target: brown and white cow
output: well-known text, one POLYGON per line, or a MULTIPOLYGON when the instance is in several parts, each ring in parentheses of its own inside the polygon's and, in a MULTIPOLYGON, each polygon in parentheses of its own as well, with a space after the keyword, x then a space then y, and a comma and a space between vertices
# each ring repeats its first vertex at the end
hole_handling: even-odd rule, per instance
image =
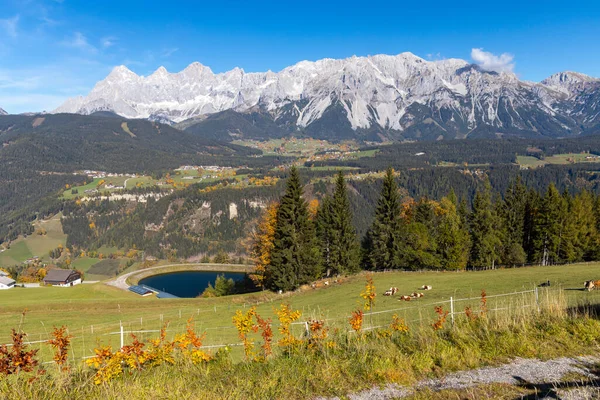
POLYGON ((589 281, 585 281, 584 284, 584 288, 588 291, 590 291, 596 288, 600 287, 600 280, 591 280, 589 281))
POLYGON ((428 285, 424 285, 418 289, 423 290, 431 290, 432 288, 432 286, 428 285))
POLYGON ((398 292, 398 288, 396 287, 391 287, 382 295, 387 296, 393 296, 398 292))

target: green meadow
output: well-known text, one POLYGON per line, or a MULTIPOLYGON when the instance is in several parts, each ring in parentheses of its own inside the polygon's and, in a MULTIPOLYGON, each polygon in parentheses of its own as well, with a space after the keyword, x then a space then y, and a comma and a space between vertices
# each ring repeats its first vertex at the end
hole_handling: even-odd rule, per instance
MULTIPOLYGON (((304 330, 303 322, 312 319, 325 319, 328 326, 349 330, 348 317, 352 311, 363 307, 364 300, 359 296, 365 285, 365 274, 345 278, 336 283, 330 278, 329 285, 314 289, 307 287, 294 293, 279 294, 263 292, 217 298, 177 299, 158 299, 153 296, 143 297, 102 283, 81 285, 70 288, 18 288, 0 292, 0 343, 8 343, 11 328, 19 328, 28 333, 31 341, 45 340, 53 326, 67 326, 74 336, 73 349, 75 357, 89 356, 97 344, 110 344, 118 347, 120 324, 127 331, 138 331, 143 339, 157 335, 154 331, 167 323, 169 336, 183 331, 187 320, 192 317, 197 331, 206 331, 205 345, 238 344, 237 333, 232 324, 232 317, 237 309, 243 311, 254 305, 260 315, 278 321, 273 310, 286 302, 303 314, 293 330, 300 335, 304 330)), ((564 297, 569 305, 600 303, 600 291, 582 291, 584 281, 600 278, 600 263, 589 263, 564 266, 534 267, 474 272, 385 272, 373 274, 377 294, 372 315, 365 315, 365 326, 388 326, 394 313, 403 319, 411 326, 430 325, 435 318, 434 307, 441 304, 448 311, 453 296, 455 313, 464 312, 465 308, 480 309, 481 289, 487 292, 487 306, 491 313, 517 312, 522 309, 535 307, 535 294, 531 292, 499 297, 494 295, 531 290, 542 282, 551 281, 551 288, 539 288, 538 296, 547 299, 557 296, 564 297), (424 297, 407 302, 398 300, 398 295, 409 295, 414 292, 424 292, 424 297), (382 296, 383 292, 392 286, 398 287, 399 293, 393 297, 382 296), (418 290, 423 285, 432 285, 432 291, 418 290)), ((50 357, 49 350, 40 345, 43 357, 50 357)), ((234 347, 232 354, 241 356, 240 349, 234 347)))

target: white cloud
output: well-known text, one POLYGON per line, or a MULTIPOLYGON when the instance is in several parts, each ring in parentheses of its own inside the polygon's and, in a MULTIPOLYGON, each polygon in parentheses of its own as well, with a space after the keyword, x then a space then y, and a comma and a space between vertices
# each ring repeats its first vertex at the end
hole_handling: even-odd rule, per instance
POLYGON ((13 38, 17 37, 17 28, 20 17, 21 16, 17 15, 12 18, 4 19, 0 19, 0 27, 5 31, 7 35, 13 38))
POLYGON ((86 51, 93 53, 97 52, 97 48, 90 44, 85 36, 80 32, 75 32, 72 38, 71 38, 60 43, 63 45, 69 47, 77 48, 86 51))
POLYGON ((114 37, 110 36, 111 37, 105 37, 101 39, 101 44, 103 48, 108 48, 114 45, 117 39, 118 38, 114 37))
POLYGON ((471 57, 474 62, 479 65, 482 69, 490 71, 501 72, 513 72, 515 65, 513 61, 514 60, 514 56, 508 53, 504 53, 498 56, 490 52, 483 51, 483 48, 473 48, 471 52, 471 57))
POLYGON ((164 50, 161 56, 166 58, 171 56, 173 54, 179 50, 178 48, 172 48, 164 50))

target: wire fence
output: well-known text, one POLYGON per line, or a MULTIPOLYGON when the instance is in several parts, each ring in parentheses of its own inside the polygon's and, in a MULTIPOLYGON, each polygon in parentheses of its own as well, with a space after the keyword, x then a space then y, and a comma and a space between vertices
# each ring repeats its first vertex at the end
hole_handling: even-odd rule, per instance
MULTIPOLYGON (((132 333, 141 341, 156 338, 161 329, 165 328, 169 340, 174 339, 176 335, 184 333, 190 317, 195 332, 206 332, 203 348, 210 349, 229 347, 242 354, 236 328, 232 323, 220 326, 204 322, 202 318, 207 313, 221 313, 225 310, 214 307, 210 309, 179 309, 149 317, 143 316, 133 319, 115 321, 80 327, 68 326, 68 334, 72 335, 70 350, 70 361, 84 360, 94 356, 94 349, 104 346, 111 346, 114 350, 132 342, 132 333)), ((431 325, 437 317, 434 307, 441 307, 448 312, 448 322, 453 325, 458 318, 464 318, 467 308, 478 312, 484 306, 487 313, 510 316, 520 313, 529 313, 539 311, 541 306, 564 292, 561 288, 537 288, 532 289, 484 296, 456 298, 452 297, 437 301, 423 301, 423 299, 412 299, 401 306, 380 310, 376 309, 363 313, 364 331, 389 327, 393 314, 403 319, 409 327, 431 325)), ((350 315, 345 313, 331 316, 319 309, 309 309, 302 313, 302 320, 291 324, 293 334, 300 337, 308 334, 308 322, 312 320, 322 320, 329 328, 351 333, 349 322, 350 315)), ((27 332, 25 343, 35 349, 39 349, 38 355, 42 361, 47 362, 52 359, 53 353, 52 347, 46 343, 52 338, 52 330, 44 328, 42 332, 27 332)), ((279 325, 272 309, 270 315, 262 315, 273 319, 272 327, 277 336, 279 325)), ((7 347, 12 346, 10 336, 0 336, 0 343, 6 343, 7 347)), ((237 307, 242 310, 249 308, 248 303, 237 307)))

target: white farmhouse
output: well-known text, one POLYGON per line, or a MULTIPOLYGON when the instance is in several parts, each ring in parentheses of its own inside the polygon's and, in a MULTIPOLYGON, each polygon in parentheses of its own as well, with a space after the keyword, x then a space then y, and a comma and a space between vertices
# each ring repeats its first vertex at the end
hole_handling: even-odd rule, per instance
POLYGON ((73 286, 81 283, 82 281, 80 273, 74 270, 54 269, 49 270, 43 281, 45 285, 50 285, 54 286, 67 287, 73 286))
POLYGON ((15 280, 14 280, 10 278, 6 275, 2 275, 4 276, 0 276, 0 290, 13 288, 15 284, 15 280))

